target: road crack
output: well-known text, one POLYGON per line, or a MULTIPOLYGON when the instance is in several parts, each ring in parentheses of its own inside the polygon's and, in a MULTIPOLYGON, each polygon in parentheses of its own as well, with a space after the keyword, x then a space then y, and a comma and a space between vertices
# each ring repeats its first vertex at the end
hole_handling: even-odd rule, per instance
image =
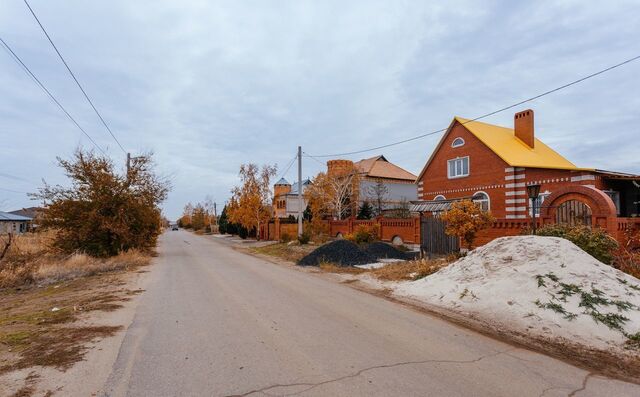
POLYGON ((568 394, 568 397, 572 397, 576 395, 578 392, 586 390, 586 388, 588 381, 591 377, 595 375, 595 373, 591 372, 589 372, 583 379, 581 387, 572 391, 568 394))
POLYGON ((357 377, 366 372, 378 369, 386 369, 410 365, 429 364, 471 364, 506 353, 516 349, 507 349, 509 350, 500 351, 490 354, 484 355, 474 359, 468 360, 434 360, 434 359, 415 361, 407 361, 368 367, 359 370, 351 374, 315 383, 307 382, 303 382, 284 384, 275 384, 258 389, 256 389, 239 394, 228 395, 224 397, 245 397, 257 393, 261 393, 272 396, 272 394, 266 393, 270 390, 278 388, 301 387, 308 387, 304 389, 291 394, 278 394, 278 396, 294 396, 324 385, 330 384, 357 377))

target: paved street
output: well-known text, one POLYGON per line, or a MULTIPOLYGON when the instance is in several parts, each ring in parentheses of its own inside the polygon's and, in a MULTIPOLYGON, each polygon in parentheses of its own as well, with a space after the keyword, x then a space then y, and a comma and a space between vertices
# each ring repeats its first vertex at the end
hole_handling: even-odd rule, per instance
POLYGON ((511 346, 383 299, 309 273, 278 265, 241 253, 212 237, 200 237, 184 231, 165 232, 160 241, 160 254, 151 270, 147 290, 142 296, 133 322, 127 332, 103 394, 110 396, 229 396, 233 395, 368 396, 640 396, 640 386, 606 379, 552 358, 511 346))

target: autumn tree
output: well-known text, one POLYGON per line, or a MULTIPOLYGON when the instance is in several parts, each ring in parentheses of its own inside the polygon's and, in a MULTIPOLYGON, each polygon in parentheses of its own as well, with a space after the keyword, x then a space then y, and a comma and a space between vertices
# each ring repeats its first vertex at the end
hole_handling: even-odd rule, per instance
POLYGON ((202 204, 198 203, 193 209, 191 217, 191 223, 192 227, 195 231, 204 229, 207 219, 207 215, 204 207, 202 204))
POLYGON ((489 211, 483 211, 481 207, 476 203, 470 200, 461 200, 451 204, 451 208, 442 214, 441 218, 446 224, 445 232, 449 235, 456 236, 460 238, 468 249, 471 249, 474 240, 478 231, 485 229, 491 226, 495 220, 489 211))
POLYGON ((232 196, 227 208, 229 220, 242 226, 249 231, 254 230, 259 231, 260 225, 268 221, 271 216, 271 210, 270 205, 272 201, 271 183, 271 179, 276 173, 276 166, 264 165, 261 170, 256 164, 243 164, 240 168, 239 177, 240 175, 241 185, 232 189, 232 196))
POLYGON ((111 256, 130 249, 149 249, 155 245, 157 237, 162 232, 160 204, 166 197, 170 187, 169 182, 154 173, 151 154, 136 157, 126 175, 120 175, 115 172, 113 163, 107 156, 103 157, 78 149, 71 160, 58 159, 58 163, 70 180, 70 186, 66 187, 47 184, 31 197, 45 201, 47 205, 39 221, 42 228, 56 230, 54 245, 66 252, 80 251, 95 256, 111 256))
POLYGON ((181 227, 188 229, 192 228, 192 217, 194 209, 193 203, 189 202, 184 206, 182 215, 178 220, 178 225, 181 227))

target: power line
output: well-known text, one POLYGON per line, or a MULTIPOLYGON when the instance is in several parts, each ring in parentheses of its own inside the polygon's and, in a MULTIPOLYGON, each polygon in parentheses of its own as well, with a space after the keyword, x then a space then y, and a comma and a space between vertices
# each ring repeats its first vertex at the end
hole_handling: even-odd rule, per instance
MULTIPOLYGON (((474 118, 461 124, 464 124, 482 119, 496 114, 523 104, 527 103, 569 87, 624 65, 640 59, 640 55, 634 57, 596 72, 555 88, 518 102, 474 118)), ((447 127, 419 135, 399 141, 379 146, 355 151, 340 153, 317 155, 314 157, 334 157, 345 156, 367 152, 381 149, 409 142, 446 131, 449 128, 447 127)))
POLYGON ((109 133, 123 152, 127 153, 126 151, 108 125, 89 97, 62 55, 54 43, 46 30, 27 1, 28 0, 24 0, 24 2, 28 8, 42 30, 50 43, 60 58, 66 68, 86 99, 89 103, 109 133))
POLYGON ((94 140, 78 123, 69 113, 64 107, 53 95, 26 65, 21 59, 5 41, 0 37, 0 41, 3 45, 5 49, 9 52, 13 60, 18 63, 28 76, 30 76, 34 81, 54 102, 65 114, 76 126, 92 143, 103 155, 107 156, 106 152, 97 144, 94 140))
POLYGON ((287 173, 293 164, 297 157, 297 156, 298 155, 294 156, 288 164, 288 165, 285 170, 281 175, 281 177, 280 179, 284 178, 287 173))
POLYGON ((322 165, 324 167, 326 164, 320 160, 313 156, 308 154, 309 153, 303 152, 303 156, 310 158, 322 165))
POLYGON ((20 191, 9 189, 4 188, 0 187, 0 190, 14 193, 25 194, 29 194, 28 192, 20 191))

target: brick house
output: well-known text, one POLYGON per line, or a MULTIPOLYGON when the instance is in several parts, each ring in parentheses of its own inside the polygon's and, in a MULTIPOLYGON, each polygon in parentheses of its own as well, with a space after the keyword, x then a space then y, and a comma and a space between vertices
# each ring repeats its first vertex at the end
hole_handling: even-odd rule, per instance
MULTIPOLYGON (((292 185, 284 178, 281 178, 274 186, 274 195, 272 209, 273 207, 273 214, 275 218, 288 218, 289 216, 293 216, 297 218, 298 212, 298 184, 297 182, 292 185)), ((304 196, 304 192, 307 186, 312 182, 308 179, 302 181, 303 205, 302 212, 306 209, 308 203, 304 196)))
POLYGON ((420 202, 423 208, 441 201, 469 198, 474 200, 500 220, 514 221, 532 219, 531 203, 527 196, 526 185, 541 184, 540 195, 537 201, 539 210, 535 215, 540 223, 584 223, 604 227, 614 234, 621 228, 620 222, 640 225, 640 176, 630 174, 578 167, 535 137, 533 110, 526 110, 515 114, 513 129, 455 117, 416 180, 420 202), (620 218, 630 218, 628 222, 620 218))

